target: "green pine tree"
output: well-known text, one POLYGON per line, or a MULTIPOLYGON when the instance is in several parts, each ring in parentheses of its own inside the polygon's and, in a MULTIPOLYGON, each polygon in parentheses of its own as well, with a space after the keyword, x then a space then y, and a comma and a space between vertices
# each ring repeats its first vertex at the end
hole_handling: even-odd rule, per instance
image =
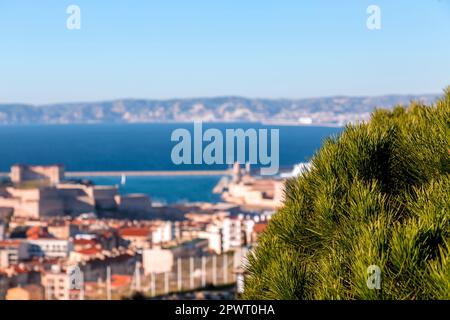
POLYGON ((312 159, 312 169, 301 177, 286 182, 284 205, 274 216, 249 259, 244 295, 244 299, 450 299, 450 86, 443 98, 430 107, 413 101, 408 108, 398 106, 392 110, 376 110, 368 123, 349 126, 339 136, 328 139, 312 159), (367 286, 368 268, 371 264, 381 268, 381 287, 378 291, 367 286))

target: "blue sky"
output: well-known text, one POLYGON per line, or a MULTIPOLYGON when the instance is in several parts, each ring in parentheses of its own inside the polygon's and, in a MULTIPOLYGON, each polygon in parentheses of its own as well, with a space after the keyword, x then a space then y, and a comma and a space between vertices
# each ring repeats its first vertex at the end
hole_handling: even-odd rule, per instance
POLYGON ((289 0, 285 1, 245 0, 188 0, 130 1, 75 0, 71 1, 41 0, 0 0, 0 102, 23 102, 40 104, 54 102, 99 100, 121 98, 171 98, 228 95, 275 98, 297 98, 336 95, 375 95, 393 93, 437 93, 450 83, 450 0, 374 0, 370 1, 358 0, 289 0), (366 7, 376 3, 381 9, 381 30, 371 31, 366 28, 366 7), (76 3, 81 9, 81 30, 67 30, 66 25, 66 7, 76 3))

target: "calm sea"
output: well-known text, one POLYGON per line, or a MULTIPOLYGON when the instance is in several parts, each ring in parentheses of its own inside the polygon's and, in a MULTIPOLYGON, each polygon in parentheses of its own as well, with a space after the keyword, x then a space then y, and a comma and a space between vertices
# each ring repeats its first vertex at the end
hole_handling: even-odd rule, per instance
MULTIPOLYGON (((110 171, 133 170, 178 170, 225 169, 226 165, 207 166, 203 165, 174 165, 171 160, 171 151, 175 143, 170 140, 172 131, 178 128, 186 128, 192 132, 193 124, 90 124, 88 125, 38 125, 16 126, 0 126, 0 171, 5 172, 15 163, 39 164, 61 163, 65 165, 67 171, 110 171)), ((211 194, 211 190, 221 177, 215 176, 172 176, 168 177, 128 177, 125 186, 121 187, 122 192, 148 193, 154 200, 169 203, 191 201, 217 201, 218 197, 211 194)), ((307 161, 320 146, 324 138, 338 133, 343 129, 327 127, 274 126, 244 123, 246 124, 203 124, 204 130, 214 127, 222 131, 228 128, 280 129, 280 166, 285 169, 297 163, 307 161)), ((121 177, 97 177, 91 179, 98 184, 118 184, 121 177)))

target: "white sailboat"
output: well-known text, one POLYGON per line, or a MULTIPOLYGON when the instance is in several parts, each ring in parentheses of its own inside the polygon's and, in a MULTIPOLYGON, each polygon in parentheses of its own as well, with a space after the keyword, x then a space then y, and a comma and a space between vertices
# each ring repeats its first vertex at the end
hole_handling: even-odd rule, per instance
POLYGON ((125 185, 126 183, 126 176, 127 175, 123 174, 121 176, 121 185, 125 185))

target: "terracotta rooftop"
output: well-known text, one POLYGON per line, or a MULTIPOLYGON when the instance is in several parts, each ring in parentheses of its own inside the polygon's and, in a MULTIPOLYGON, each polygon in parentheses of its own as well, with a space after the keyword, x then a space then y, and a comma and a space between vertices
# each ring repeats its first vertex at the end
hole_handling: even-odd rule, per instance
POLYGON ((119 232, 120 236, 124 236, 139 237, 147 237, 150 235, 151 231, 149 228, 141 228, 135 227, 132 227, 128 228, 120 229, 119 232))
POLYGON ((261 233, 266 229, 267 225, 267 223, 256 223, 253 227, 253 232, 257 233, 261 233))
POLYGON ((98 254, 102 252, 102 249, 94 247, 93 248, 89 248, 76 251, 78 253, 85 255, 94 255, 98 254))
POLYGON ((34 227, 30 227, 26 232, 27 238, 30 239, 36 240, 40 238, 51 238, 51 236, 46 229, 39 226, 32 226, 34 227))
POLYGON ((124 275, 114 274, 111 277, 111 286, 115 288, 122 287, 129 285, 131 283, 132 277, 128 275, 124 275))
POLYGON ((6 240, 0 241, 0 247, 17 247, 21 244, 22 240, 14 239, 9 239, 11 240, 6 240))

